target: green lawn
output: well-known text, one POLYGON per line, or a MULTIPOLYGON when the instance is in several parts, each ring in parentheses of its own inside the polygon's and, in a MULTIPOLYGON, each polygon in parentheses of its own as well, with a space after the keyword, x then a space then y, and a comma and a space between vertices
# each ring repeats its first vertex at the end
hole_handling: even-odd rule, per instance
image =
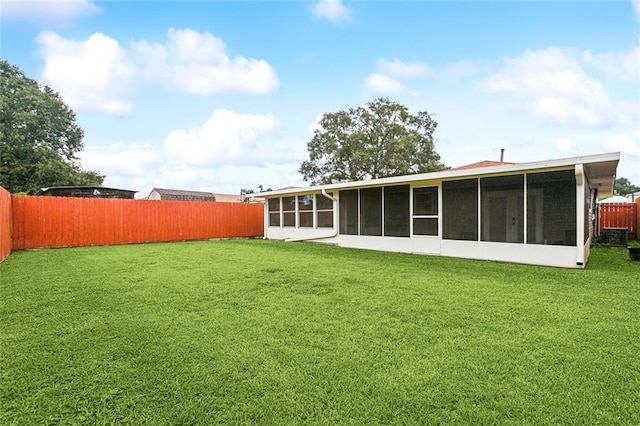
POLYGON ((640 262, 630 261, 624 249, 596 248, 586 270, 570 270, 423 256, 383 253, 301 243, 238 240, 63 249, 13 253, 0 267, 0 424, 8 424, 365 424, 640 424, 640 262))

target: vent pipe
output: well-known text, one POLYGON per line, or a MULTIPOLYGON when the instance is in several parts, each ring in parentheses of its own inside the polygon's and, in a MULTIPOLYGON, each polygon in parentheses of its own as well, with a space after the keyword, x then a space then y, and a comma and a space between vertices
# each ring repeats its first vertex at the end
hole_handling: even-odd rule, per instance
POLYGON ((504 159, 504 153, 505 149, 503 148, 501 148, 500 151, 500 162, 502 163, 504 159))

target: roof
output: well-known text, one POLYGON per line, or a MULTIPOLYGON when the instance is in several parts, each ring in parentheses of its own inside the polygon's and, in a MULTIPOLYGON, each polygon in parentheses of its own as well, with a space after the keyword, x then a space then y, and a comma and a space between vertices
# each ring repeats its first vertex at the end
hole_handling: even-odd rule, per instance
POLYGON ((605 199, 599 200, 598 203, 632 203, 631 199, 623 196, 616 195, 605 199))
POLYGON ((216 201, 215 195, 210 192, 182 190, 159 188, 154 188, 151 193, 155 192, 159 194, 163 200, 178 200, 185 201, 183 200, 196 201, 216 201))
POLYGON ((75 197, 115 198, 133 199, 138 191, 98 186, 58 186, 54 187, 49 187, 41 188, 35 195, 45 195, 75 197))
POLYGON ((584 165, 585 172, 592 187, 597 188, 599 194, 605 195, 613 192, 616 169, 620 158, 620 152, 618 152, 525 163, 502 163, 498 165, 458 169, 449 169, 435 172, 383 178, 371 180, 339 183, 292 189, 286 189, 264 192, 259 195, 266 197, 301 193, 306 192, 319 192, 323 190, 338 190, 361 187, 401 184, 423 181, 452 180, 483 176, 500 175, 521 173, 527 171, 540 171, 565 170, 570 169, 580 164, 584 165))
POLYGON ((477 168, 484 167, 490 167, 506 165, 513 165, 517 163, 507 162, 494 161, 488 160, 484 160, 479 162, 448 169, 451 170, 464 170, 477 168))
POLYGON ((218 202, 225 202, 229 203, 234 202, 242 202, 242 198, 240 194, 230 194, 218 193, 214 193, 215 200, 218 202))

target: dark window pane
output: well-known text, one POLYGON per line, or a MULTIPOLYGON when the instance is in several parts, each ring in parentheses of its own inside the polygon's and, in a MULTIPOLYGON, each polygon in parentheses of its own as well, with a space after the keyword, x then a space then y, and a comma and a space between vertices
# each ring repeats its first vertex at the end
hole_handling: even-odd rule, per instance
POLYGON ((481 235, 483 241, 519 243, 524 243, 524 175, 519 175, 513 176, 482 178, 480 182, 481 190, 481 235))
POLYGON ((360 235, 382 236, 382 187, 377 188, 368 188, 360 190, 360 235))
POLYGON ((415 188, 413 191, 414 196, 413 215, 438 215, 438 187, 427 187, 425 188, 415 188))
POLYGON ((313 210, 313 195, 309 194, 310 195, 306 195, 298 196, 298 209, 302 211, 303 210, 313 210))
POLYGON ((295 197, 283 197, 283 211, 295 211, 295 197))
POLYGON ((280 213, 278 212, 274 212, 276 213, 269 213, 269 226, 279 227, 280 225, 280 213))
MULTIPOLYGON (((321 194, 316 194, 316 200, 317 210, 324 210, 333 209, 333 201, 330 199, 321 194)), ((330 196, 333 193, 329 193, 330 196)))
POLYGON ((284 213, 283 214, 283 226, 288 227, 294 227, 295 225, 295 212, 286 212, 284 213))
POLYGON ((303 211, 299 213, 299 227, 313 227, 313 212, 303 211))
POLYGON ((410 232, 410 227, 409 194, 410 190, 408 185, 385 187, 384 190, 384 236, 408 237, 410 232))
POLYGON ((543 244, 572 246, 576 245, 576 186, 574 170, 527 174, 527 244, 543 244))
POLYGON ((478 241, 478 203, 477 178, 457 181, 447 181, 442 184, 442 205, 443 239, 478 241))
POLYGON ((320 228, 332 228, 333 226, 333 211, 323 211, 317 213, 317 227, 320 228))
POLYGON ((414 218, 413 221, 413 235, 421 235, 438 236, 438 218, 414 218))
POLYGON ((340 191, 339 195, 340 221, 340 233, 350 235, 358 235, 358 190, 347 190, 345 191, 340 191))
POLYGON ((279 212, 280 210, 280 198, 269 198, 268 201, 269 211, 272 212, 279 212))

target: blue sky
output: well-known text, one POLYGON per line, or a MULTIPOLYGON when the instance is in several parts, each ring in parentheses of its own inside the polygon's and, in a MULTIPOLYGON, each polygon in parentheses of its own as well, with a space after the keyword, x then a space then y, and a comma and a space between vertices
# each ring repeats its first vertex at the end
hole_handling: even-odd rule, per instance
POLYGON ((105 186, 137 190, 140 198, 156 187, 236 193, 242 188, 306 185, 297 171, 320 114, 359 106, 382 95, 409 107, 412 112, 430 111, 438 122, 436 149, 449 167, 487 159, 498 160, 500 148, 505 148, 505 161, 523 162, 621 151, 618 175, 640 184, 640 0, 543 2, 335 1, 101 1, 75 0, 38 2, 1 0, 0 56, 21 68, 28 76, 54 88, 77 113, 77 120, 86 133, 81 165, 107 175, 105 186))

